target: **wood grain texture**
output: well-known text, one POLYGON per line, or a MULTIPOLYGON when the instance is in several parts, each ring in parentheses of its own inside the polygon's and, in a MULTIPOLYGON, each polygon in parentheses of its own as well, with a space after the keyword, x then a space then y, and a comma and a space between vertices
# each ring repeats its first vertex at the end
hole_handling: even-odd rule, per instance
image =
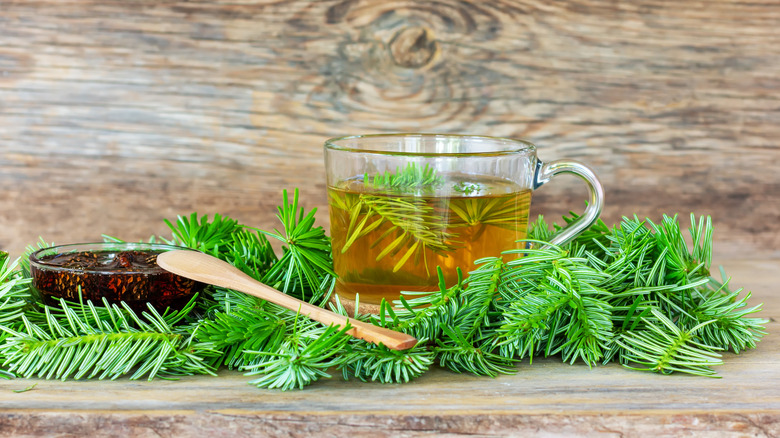
MULTIPOLYGON (((539 145, 541 159, 573 158, 593 165, 606 187, 607 203, 603 218, 609 223, 632 213, 657 219, 662 213, 711 214, 715 223, 716 252, 733 256, 757 252, 779 256, 780 241, 780 8, 775 0, 672 1, 668 0, 479 1, 343 0, 171 1, 167 0, 0 0, 0 248, 17 256, 40 236, 56 243, 96 240, 104 233, 133 241, 168 232, 161 219, 192 212, 227 214, 249 225, 272 229, 282 189, 300 188, 304 206, 325 209, 325 183, 321 144, 326 138, 348 134, 413 131, 479 134, 525 138, 539 145)), ((720 379, 642 374, 611 365, 589 369, 544 359, 522 367, 518 375, 484 379, 435 370, 407 385, 379 385, 330 379, 302 391, 284 393, 254 389, 240 373, 223 372, 218 378, 195 377, 176 382, 0 380, 0 436, 371 436, 440 437, 473 436, 665 436, 780 437, 780 302, 775 291, 780 262, 744 258, 722 260, 734 283, 754 291, 754 302, 764 302, 770 335, 754 351, 726 356, 720 379)), ((555 216, 580 207, 586 193, 574 178, 563 177, 536 192, 533 210, 555 216)))
MULTIPOLYGON (((593 165, 607 188, 606 222, 636 213, 657 220, 662 213, 712 214, 721 252, 776 251, 780 242, 780 158, 777 141, 780 136, 780 7, 773 1, 580 0, 559 2, 497 0, 489 2, 445 0, 433 2, 363 0, 222 2, 72 0, 68 1, 0 0, 0 247, 17 255, 40 236, 59 243, 100 239, 101 232, 131 240, 167 232, 161 220, 192 212, 229 214, 250 225, 271 228, 282 189, 300 187, 306 207, 326 207, 321 144, 328 137, 346 134, 409 131, 471 133, 525 138, 539 145, 541 159, 575 158, 593 165)), ((564 177, 537 191, 533 212, 556 216, 581 207, 584 191, 573 178, 564 177)))
POLYGON ((335 369, 332 379, 320 380, 302 390, 284 392, 259 389, 247 383, 253 378, 236 372, 222 371, 218 377, 201 376, 187 377, 177 381, 59 381, 14 379, 0 381, 0 437, 112 437, 121 436, 146 437, 196 436, 225 437, 353 436, 358 437, 432 437, 565 436, 588 437, 780 437, 780 297, 775 291, 780 259, 722 259, 715 262, 726 266, 733 277, 732 284, 753 292, 752 304, 765 303, 761 315, 769 319, 768 334, 755 349, 737 355, 724 354, 724 365, 716 367, 721 379, 674 374, 669 376, 631 371, 614 364, 589 369, 582 364, 568 365, 555 358, 519 363, 518 373, 493 379, 433 369, 409 383, 386 385, 343 380, 335 369), (29 392, 13 393, 35 385, 29 392))

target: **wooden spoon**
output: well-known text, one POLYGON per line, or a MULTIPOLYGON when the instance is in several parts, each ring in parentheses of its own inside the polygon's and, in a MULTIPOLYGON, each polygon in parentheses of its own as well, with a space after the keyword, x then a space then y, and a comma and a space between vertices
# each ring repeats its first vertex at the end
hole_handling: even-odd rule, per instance
POLYGON ((409 349, 417 344, 417 339, 409 335, 343 316, 287 295, 259 282, 230 264, 215 257, 193 250, 174 250, 158 254, 157 262, 160 267, 175 274, 197 281, 243 292, 276 304, 328 325, 332 324, 342 327, 349 323, 352 328, 345 333, 354 337, 378 344, 383 344, 390 349, 401 350, 409 349))

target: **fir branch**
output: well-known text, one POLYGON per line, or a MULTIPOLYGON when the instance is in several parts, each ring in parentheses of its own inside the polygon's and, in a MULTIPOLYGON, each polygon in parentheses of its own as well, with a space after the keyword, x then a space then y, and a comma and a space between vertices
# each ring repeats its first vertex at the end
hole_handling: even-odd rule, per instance
POLYGON ((525 229, 528 224, 519 221, 517 212, 527 210, 530 204, 531 198, 530 192, 522 192, 516 196, 502 196, 478 198, 468 197, 454 197, 450 199, 448 207, 455 212, 460 223, 454 222, 450 227, 460 227, 480 225, 489 225, 514 230, 525 229))
POLYGON ((681 229, 677 220, 677 216, 671 217, 664 215, 661 224, 657 225, 647 220, 655 233, 657 244, 657 251, 663 254, 657 257, 664 259, 666 271, 665 280, 669 283, 678 283, 695 281, 696 279, 710 277, 709 268, 711 263, 712 231, 711 221, 709 217, 700 219, 698 227, 695 227, 696 221, 695 216, 691 214, 691 236, 694 243, 694 250, 690 251, 681 229))
POLYGON ((468 341, 484 338, 484 329, 491 329, 492 322, 496 317, 498 311, 494 303, 500 293, 499 291, 503 285, 502 275, 506 266, 501 258, 492 257, 475 261, 479 268, 470 273, 467 282, 467 286, 461 295, 462 304, 453 319, 453 326, 468 341))
POLYGON ((391 350, 382 345, 371 344, 360 341, 352 341, 346 348, 343 361, 339 366, 342 370, 344 379, 354 376, 362 381, 375 381, 383 383, 406 383, 427 371, 434 361, 435 353, 430 351, 421 344, 409 350, 401 351, 391 350))
POLYGON ((399 302, 401 308, 395 308, 389 303, 383 300, 380 306, 379 314, 374 317, 375 323, 381 326, 391 328, 411 335, 421 341, 426 340, 433 340, 439 337, 443 326, 452 325, 460 305, 460 296, 463 286, 462 272, 458 269, 458 279, 456 284, 447 288, 441 268, 438 266, 439 290, 433 293, 403 292, 399 302))
POLYGON ((509 304, 503 314, 504 321, 499 331, 498 343, 506 354, 530 355, 543 351, 546 356, 561 353, 564 361, 573 362, 580 359, 591 366, 601 359, 612 338, 611 306, 607 300, 611 294, 599 286, 609 277, 588 265, 583 248, 573 256, 558 248, 553 247, 545 249, 516 250, 507 253, 524 252, 525 257, 509 262, 510 270, 507 275, 523 280, 513 284, 519 288, 514 297, 506 297, 509 304))
MULTIPOLYGON (((585 296, 576 293, 569 302, 569 306, 573 308, 572 315, 566 334, 567 341, 560 347, 563 360, 573 364, 578 358, 590 366, 595 365, 603 356, 605 351, 609 346, 613 338, 611 313, 612 309, 608 303, 599 297, 585 296)), ((601 293, 597 289, 586 286, 587 292, 596 295, 601 293)))
MULTIPOLYGON (((29 309, 32 300, 30 284, 30 278, 22 275, 17 269, 19 265, 18 260, 11 262, 6 252, 0 252, 0 327, 4 325, 12 326, 17 325, 24 316, 24 312, 29 309)), ((0 377, 5 378, 10 378, 14 377, 14 373, 4 370, 0 370, 0 377)), ((6 332, 0 330, 0 347, 10 335, 6 332)), ((6 351, 0 348, 0 362, 6 362, 6 351)))
POLYGON ((611 277, 602 286, 616 293, 635 287, 663 284, 663 279, 659 280, 658 266, 653 256, 656 248, 656 240, 652 232, 645 226, 645 222, 635 218, 631 219, 624 217, 620 225, 613 228, 602 241, 593 241, 599 249, 591 248, 588 253, 595 254, 591 262, 611 277), (597 259, 604 263, 599 263, 597 259))
POLYGON ((11 262, 8 257, 8 253, 0 252, 0 285, 0 324, 7 324, 20 318, 31 300, 30 282, 30 278, 22 276, 17 269, 19 265, 19 260, 11 262))
MULTIPOLYGON (((706 321, 711 322, 699 330, 698 335, 702 343, 725 350, 730 350, 737 354, 743 350, 755 348, 759 340, 767 333, 764 327, 769 321, 764 318, 748 317, 761 310, 762 304, 748 307, 747 301, 752 296, 749 292, 740 298, 742 288, 731 292, 728 287, 728 279, 722 283, 711 278, 707 286, 699 289, 700 296, 686 312, 691 318, 682 318, 686 326, 706 321)), ((721 274, 726 279, 725 274, 721 269, 721 274)))
POLYGON ((330 241, 323 228, 314 226, 316 208, 306 214, 303 208, 298 208, 298 190, 295 188, 292 203, 288 200, 287 191, 283 191, 283 203, 278 209, 277 217, 282 224, 283 231, 276 230, 272 232, 257 230, 268 236, 284 243, 282 257, 266 272, 261 281, 286 293, 311 302, 323 302, 328 300, 336 276, 333 271, 330 241))
MULTIPOLYGON (((576 236, 570 245, 576 247, 583 246, 589 251, 596 251, 608 244, 608 237, 611 231, 607 225, 599 217, 594 224, 576 236)), ((573 212, 569 212, 569 216, 563 216, 564 225, 552 224, 548 224, 543 215, 538 215, 537 220, 533 222, 529 223, 528 234, 528 240, 533 241, 549 242, 556 232, 578 219, 581 216, 573 212)))
POLYGON ((363 178, 363 182, 365 187, 373 191, 381 191, 385 192, 390 191, 402 193, 418 193, 422 191, 431 192, 444 184, 444 180, 427 162, 423 168, 419 164, 411 162, 406 165, 403 169, 399 168, 394 172, 388 171, 371 176, 366 173, 363 178))
MULTIPOLYGON (((508 255, 523 254, 522 258, 507 263, 512 267, 504 274, 504 281, 512 287, 500 288, 502 305, 501 326, 498 330, 497 344, 505 357, 532 357, 543 352, 549 355, 563 343, 559 336, 565 331, 560 329, 564 318, 568 317, 566 307, 569 301, 568 293, 548 284, 549 280, 547 273, 557 261, 567 256, 566 251, 554 246, 544 248, 510 251, 504 253, 508 255)), ((528 240, 530 246, 541 242, 528 240)))
POLYGON ((224 365, 231 369, 238 369, 251 365, 256 357, 249 351, 274 351, 278 349, 286 332, 286 323, 279 315, 262 308, 259 302, 252 306, 231 307, 224 311, 216 311, 200 323, 197 330, 197 337, 199 342, 207 343, 214 349, 222 353, 214 362, 215 366, 224 365))
POLYGON ((569 301, 568 296, 564 294, 557 295, 527 295, 512 303, 502 314, 503 323, 498 332, 497 344, 501 349, 501 354, 505 357, 531 358, 544 352, 547 357, 564 342, 558 338, 565 330, 561 328, 565 323, 563 319, 567 316, 565 312, 569 301))
POLYGON ((270 269, 273 264, 277 262, 277 258, 269 241, 264 235, 248 229, 244 229, 236 232, 231 235, 230 239, 215 248, 220 258, 230 263, 251 276, 256 279, 260 279, 270 269))
POLYGON ((437 354, 440 365, 456 372, 467 372, 477 375, 484 375, 494 377, 500 374, 512 374, 516 372, 513 366, 515 362, 512 357, 494 353, 490 344, 483 339, 475 341, 469 339, 460 332, 457 327, 443 326, 443 332, 444 336, 437 341, 437 346, 434 350, 437 354))
POLYGON ((545 242, 549 242, 553 234, 553 232, 550 226, 545 219, 543 215, 539 214, 537 217, 536 221, 530 221, 528 227, 527 236, 529 241, 545 242))
MULTIPOLYGON (((376 381, 382 383, 405 383, 427 371, 434 361, 435 353, 426 348, 426 337, 417 336, 418 344, 411 349, 402 351, 392 350, 381 344, 375 344, 356 339, 352 339, 343 352, 342 361, 339 366, 346 381, 352 376, 362 381, 376 381)), ((355 315, 348 315, 339 299, 331 306, 332 310, 340 314, 363 321, 368 321, 372 319, 375 324, 385 327, 391 327, 395 324, 403 325, 402 321, 389 304, 384 299, 380 305, 380 315, 358 315, 359 302, 355 302, 355 315)), ((396 326, 396 330, 402 329, 396 326)), ((408 325, 405 329, 410 330, 408 325)))
MULTIPOLYGON (((573 246, 583 246, 589 251, 596 251, 608 242, 608 239, 611 231, 601 218, 598 218, 594 224, 576 236, 573 242, 573 246)), ((581 216, 571 211, 568 216, 562 217, 567 226, 576 220, 581 216)))
POLYGON ((423 199, 411 199, 365 194, 346 194, 342 197, 337 194, 331 194, 331 205, 335 208, 339 208, 349 211, 350 222, 347 229, 347 235, 341 253, 345 252, 359 239, 384 226, 383 234, 371 243, 372 248, 384 243, 384 249, 375 257, 378 262, 388 255, 394 256, 401 251, 405 251, 392 270, 397 271, 405 264, 411 260, 417 263, 425 256, 426 250, 440 253, 454 250, 456 243, 451 240, 454 236, 446 231, 446 225, 433 215, 433 208, 423 199))
POLYGON ((29 256, 38 250, 50 247, 55 246, 53 242, 47 243, 44 239, 39 237, 39 241, 35 244, 28 245, 25 249, 24 255, 20 258, 19 263, 21 274, 23 278, 30 278, 30 267, 29 256))
POLYGON ((323 329, 319 325, 315 327, 309 326, 297 318, 293 324, 293 332, 283 341, 278 350, 274 352, 264 351, 246 351, 246 353, 261 356, 265 359, 259 363, 245 366, 246 375, 255 375, 262 374, 262 377, 248 382, 261 388, 277 388, 283 390, 287 390, 296 388, 301 389, 320 378, 329 378, 330 376, 325 370, 333 366, 339 365, 342 360, 338 355, 350 339, 346 332, 350 329, 348 325, 340 329, 334 325, 323 329))
MULTIPOLYGON (((91 303, 62 303, 60 308, 33 305, 25 257, 17 268, 0 253, 0 357, 9 370, 26 377, 62 378, 134 378, 189 374, 212 374, 221 365, 263 375, 250 383, 262 387, 286 389, 301 388, 328 375, 328 368, 338 367, 346 378, 384 382, 406 382, 425 372, 435 362, 454 371, 486 375, 515 372, 515 361, 525 357, 558 355, 569 364, 581 360, 589 365, 615 360, 634 369, 714 375, 713 366, 722 363, 717 351, 752 349, 765 333, 766 319, 751 317, 761 306, 748 306, 750 295, 730 290, 724 273, 722 283, 711 278, 712 228, 710 219, 691 216, 690 247, 676 218, 664 216, 658 226, 648 219, 626 218, 610 229, 600 220, 566 247, 537 248, 549 240, 553 232, 542 217, 530 225, 528 249, 507 251, 500 257, 486 258, 464 280, 459 270, 457 284, 446 287, 439 267, 439 290, 433 293, 404 293, 394 307, 383 301, 378 315, 353 315, 357 318, 412 334, 421 341, 415 348, 401 353, 353 339, 334 327, 327 327, 246 294, 210 287, 180 312, 158 313, 152 309, 139 315, 122 306, 97 307, 91 303)), ((290 201, 285 190, 278 215, 283 230, 270 232, 246 227, 227 217, 179 217, 175 225, 166 221, 174 236, 171 241, 215 255, 273 286, 315 302, 324 303, 334 281, 329 239, 320 227, 314 227, 314 210, 307 214, 298 205, 297 190, 290 201), (268 236, 283 242, 281 259, 272 252, 268 236)), ((454 237, 433 224, 433 209, 397 198, 365 194, 332 197, 331 204, 352 214, 348 243, 384 226, 382 237, 371 243, 384 246, 379 258, 399 255, 403 263, 420 261, 427 251, 449 251, 454 237)), ((397 194, 439 184, 433 169, 409 169, 374 177, 370 184, 389 185, 397 194)), ((464 223, 505 219, 505 209, 495 202, 483 211, 465 201, 457 212, 464 223)))
POLYGON ((173 233, 174 241, 184 246, 204 252, 213 255, 218 255, 217 248, 226 241, 232 240, 232 234, 237 232, 244 228, 235 220, 215 213, 213 220, 209 220, 207 214, 199 218, 197 213, 192 213, 189 217, 183 216, 177 216, 176 226, 168 220, 164 219, 165 224, 170 228, 173 233))
POLYGON ((656 309, 652 309, 653 319, 644 318, 647 329, 622 333, 616 341, 624 350, 621 359, 625 366, 632 369, 651 371, 668 374, 674 371, 710 377, 718 377, 710 367, 723 364, 719 354, 714 351, 718 349, 695 341, 695 333, 711 322, 704 322, 686 331, 681 330, 667 317, 656 309), (632 362, 639 366, 630 366, 632 362))
POLYGON ((192 213, 189 218, 185 216, 179 216, 175 225, 166 219, 165 222, 173 233, 173 238, 169 243, 181 245, 207 253, 230 263, 249 275, 256 279, 260 279, 277 260, 272 247, 265 235, 256 232, 228 217, 216 214, 211 221, 206 214, 199 219, 197 213, 192 213))
POLYGON ((175 312, 163 317, 152 307, 140 317, 124 304, 124 308, 104 302, 104 307, 99 309, 90 302, 81 305, 80 310, 62 300, 60 309, 43 306, 43 322, 35 323, 24 314, 20 327, 0 326, 0 330, 8 334, 1 347, 5 357, 4 365, 10 366, 8 370, 28 378, 35 376, 48 379, 88 378, 113 379, 132 373, 129 379, 137 379, 146 375, 150 381, 159 375, 215 374, 206 359, 216 352, 196 344, 192 336, 171 326, 181 317, 175 312))
MULTIPOLYGON (((445 231, 446 225, 433 215, 433 207, 426 204, 424 200, 409 200, 398 198, 389 198, 374 196, 364 196, 363 201, 369 213, 378 215, 391 226, 371 246, 376 246, 386 237, 393 239, 386 245, 384 249, 377 257, 377 261, 381 260, 387 254, 395 254, 402 248, 409 248, 411 243, 413 248, 419 248, 420 253, 427 249, 436 252, 445 252, 453 249, 452 243, 448 243, 452 236, 445 231)), ((407 260, 414 249, 409 249, 403 260, 407 260)), ((393 268, 396 272, 402 263, 393 268)))

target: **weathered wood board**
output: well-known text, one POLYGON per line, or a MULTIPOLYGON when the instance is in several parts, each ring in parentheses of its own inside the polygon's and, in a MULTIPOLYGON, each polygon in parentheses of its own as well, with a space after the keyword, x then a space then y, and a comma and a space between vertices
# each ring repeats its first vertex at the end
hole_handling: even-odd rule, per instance
MULTIPOLYGON (((408 385, 380 385, 332 379, 295 392, 264 391, 247 385, 248 377, 227 370, 218 377, 189 377, 176 382, 0 380, 0 436, 373 436, 568 436, 780 436, 780 304, 776 292, 780 238, 780 5, 775 1, 578 0, 562 2, 531 1, 271 0, 224 2, 213 1, 0 0, 0 249, 19 255, 40 236, 57 244, 100 239, 103 233, 132 241, 169 233, 162 220, 193 212, 227 214, 247 224, 271 229, 282 189, 300 188, 303 205, 322 209, 318 222, 327 227, 322 142, 332 136, 384 132, 449 132, 525 138, 539 145, 541 159, 574 158, 593 165, 607 188, 606 222, 631 214, 658 219, 662 213, 713 215, 717 251, 736 285, 754 291, 753 302, 764 302, 769 334, 755 351, 726 356, 720 379, 642 374, 611 365, 591 369, 550 359, 522 365, 518 375, 487 379, 434 370, 408 385)), ((562 177, 535 193, 534 212, 554 215, 582 208, 585 191, 574 178, 562 177)))
POLYGON ((780 303, 775 285, 780 259, 738 259, 718 260, 733 277, 733 284, 755 293, 750 304, 765 303, 761 315, 772 320, 767 326, 768 334, 753 351, 724 355, 724 365, 717 367, 720 379, 675 374, 668 376, 632 371, 613 364, 589 369, 582 364, 568 365, 553 357, 519 365, 517 374, 491 378, 457 374, 436 368, 409 383, 385 385, 343 380, 336 370, 332 379, 319 381, 301 390, 284 392, 259 389, 248 384, 252 377, 223 370, 218 377, 196 376, 174 381, 96 381, 0 380, 0 436, 94 437, 225 436, 248 437, 329 436, 412 437, 507 436, 648 437, 710 436, 715 437, 775 437, 780 435, 780 303))
MULTIPOLYGON (((192 212, 228 214, 250 225, 272 228, 282 189, 300 188, 306 207, 326 207, 321 144, 328 137, 349 134, 410 131, 467 133, 525 138, 539 145, 541 159, 574 158, 594 165, 607 189, 606 222, 634 213, 656 219, 663 213, 713 215, 719 251, 743 254, 776 251, 780 242, 780 154, 777 147, 780 136, 780 6, 772 1, 575 0, 566 2, 516 1, 284 0, 244 2, 138 0, 134 1, 79 0, 67 1, 0 0, 0 247, 16 255, 40 237, 59 243, 100 239, 101 232, 133 241, 167 231, 161 220, 192 212)), ((538 191, 533 209, 555 216, 583 207, 584 191, 574 178, 563 177, 538 191)))

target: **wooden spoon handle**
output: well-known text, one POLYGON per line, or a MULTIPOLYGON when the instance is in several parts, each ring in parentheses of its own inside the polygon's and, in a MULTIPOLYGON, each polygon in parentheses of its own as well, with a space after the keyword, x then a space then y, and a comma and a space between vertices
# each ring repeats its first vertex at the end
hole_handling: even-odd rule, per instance
POLYGON ((374 343, 380 343, 391 349, 402 350, 411 348, 417 344, 417 339, 409 335, 349 318, 287 295, 255 280, 229 263, 200 252, 189 250, 175 250, 158 254, 157 264, 164 269, 178 275, 198 281, 243 292, 276 304, 328 325, 332 324, 343 328, 349 323, 352 327, 346 332, 351 336, 374 343))

